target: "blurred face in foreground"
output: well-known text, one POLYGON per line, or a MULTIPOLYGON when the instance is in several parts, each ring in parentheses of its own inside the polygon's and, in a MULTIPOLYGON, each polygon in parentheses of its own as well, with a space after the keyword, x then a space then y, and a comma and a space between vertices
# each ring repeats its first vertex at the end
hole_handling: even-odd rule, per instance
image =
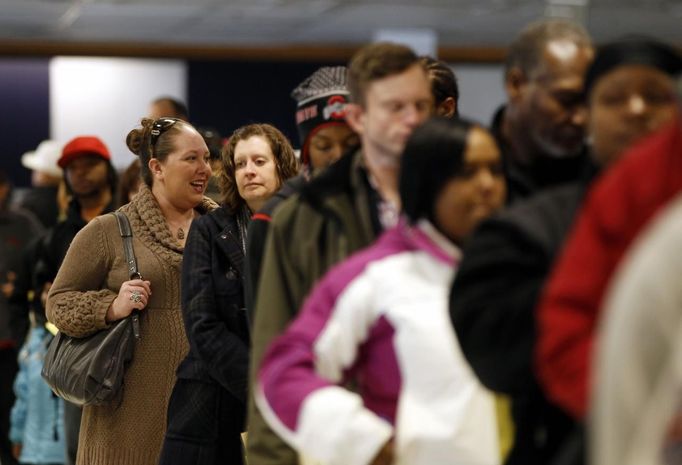
POLYGON ((607 165, 617 160, 623 152, 639 139, 655 131, 673 119, 680 111, 675 91, 675 82, 669 75, 651 66, 635 64, 618 66, 597 80, 591 92, 589 100, 589 134, 592 145, 592 152, 595 159, 600 165, 607 165))
POLYGON ((583 98, 584 75, 594 56, 593 49, 568 40, 556 40, 548 43, 544 49, 542 62, 529 77, 516 68, 508 77, 507 90, 514 105, 517 109, 521 126, 516 132, 516 137, 522 140, 529 157, 541 156, 555 158, 563 158, 578 155, 583 147, 586 118, 586 110, 583 98))
POLYGON ((506 184, 504 178, 500 151, 491 134, 479 127, 473 127, 468 134, 464 163, 459 172, 448 182, 443 187, 436 200, 434 215, 437 228, 456 244, 460 244, 471 233, 478 223, 503 206, 506 196, 506 184))

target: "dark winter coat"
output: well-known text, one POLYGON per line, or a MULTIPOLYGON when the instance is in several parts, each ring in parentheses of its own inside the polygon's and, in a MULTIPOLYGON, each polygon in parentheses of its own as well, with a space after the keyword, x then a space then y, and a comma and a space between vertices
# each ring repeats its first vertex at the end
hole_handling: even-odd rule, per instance
POLYGON ((579 182, 552 189, 517 204, 481 224, 464 249, 464 258, 453 285, 450 304, 451 317, 464 354, 482 383, 492 390, 510 395, 512 400, 512 415, 515 426, 514 445, 506 464, 547 464, 558 451, 574 427, 573 421, 545 399, 539 388, 533 368, 533 353, 536 341, 535 307, 556 255, 560 249, 582 199, 587 182, 579 182))
POLYGON ((160 464, 184 464, 203 465, 227 463, 238 464, 242 462, 240 433, 244 430, 248 379, 249 339, 244 303, 243 285, 244 273, 244 253, 236 219, 223 206, 194 221, 189 233, 183 255, 182 286, 182 314, 191 350, 178 368, 177 379, 168 408, 168 426, 160 464))

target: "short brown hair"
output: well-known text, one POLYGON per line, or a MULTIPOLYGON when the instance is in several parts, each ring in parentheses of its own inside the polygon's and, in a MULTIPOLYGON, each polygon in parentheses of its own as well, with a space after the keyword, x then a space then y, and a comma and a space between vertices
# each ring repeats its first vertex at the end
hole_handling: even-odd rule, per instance
POLYGON ((408 47, 392 43, 374 43, 361 48, 352 58, 349 63, 347 84, 352 102, 364 106, 367 89, 372 82, 386 77, 401 73, 416 64, 420 64, 419 57, 408 47))
POLYGON ((219 175, 219 180, 222 202, 233 215, 246 203, 239 194, 236 182, 236 171, 234 161, 235 149, 238 143, 255 136, 260 136, 268 142, 274 156, 277 173, 280 185, 286 180, 298 174, 298 161, 289 140, 274 126, 267 124, 251 124, 239 128, 234 131, 228 142, 223 148, 221 162, 221 169, 219 175))

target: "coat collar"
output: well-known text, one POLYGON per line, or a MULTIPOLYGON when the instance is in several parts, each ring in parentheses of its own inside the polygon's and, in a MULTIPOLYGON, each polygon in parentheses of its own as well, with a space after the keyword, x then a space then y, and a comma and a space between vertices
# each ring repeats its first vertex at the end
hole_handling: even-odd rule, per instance
POLYGON ((424 219, 419 220, 414 226, 409 226, 404 217, 399 227, 404 228, 406 238, 411 242, 416 249, 422 250, 432 255, 440 261, 452 266, 458 265, 462 257, 462 253, 460 248, 447 238, 431 224, 428 220, 424 219))

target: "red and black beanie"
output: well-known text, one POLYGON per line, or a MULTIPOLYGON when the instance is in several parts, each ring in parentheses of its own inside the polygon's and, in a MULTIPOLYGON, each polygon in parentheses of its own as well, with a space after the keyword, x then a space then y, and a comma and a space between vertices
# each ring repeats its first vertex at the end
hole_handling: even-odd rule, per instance
POLYGON ((347 68, 343 66, 323 67, 319 69, 301 83, 297 88, 292 91, 291 96, 297 101, 296 120, 301 148, 301 161, 306 166, 310 165, 309 148, 310 139, 317 130, 330 125, 346 124, 345 117, 345 107, 349 100, 349 93, 346 86, 347 68))

